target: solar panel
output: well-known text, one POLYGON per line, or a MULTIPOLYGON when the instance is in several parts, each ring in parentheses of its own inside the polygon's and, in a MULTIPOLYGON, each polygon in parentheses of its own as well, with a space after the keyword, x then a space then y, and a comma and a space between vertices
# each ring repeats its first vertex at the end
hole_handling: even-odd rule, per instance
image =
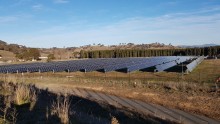
POLYGON ((204 56, 201 56, 199 57, 191 62, 191 63, 186 66, 187 68, 187 72, 192 72, 198 65, 199 64, 204 60, 204 56))
POLYGON ((159 65, 156 66, 156 71, 158 72, 163 71, 176 65, 177 65, 176 61, 173 61, 169 62, 159 65))
MULTIPOLYGON (((67 72, 82 71, 88 72, 91 71, 103 70, 105 72, 121 70, 126 70, 124 71, 128 72, 145 69, 154 66, 158 71, 162 71, 176 64, 179 64, 183 62, 192 58, 194 57, 188 57, 172 56, 168 56, 166 57, 161 57, 141 58, 114 58, 94 59, 75 60, 69 61, 50 62, 46 63, 30 63, 26 64, 8 65, 4 65, 0 66, 0 73, 12 73, 33 72, 50 72, 48 71, 56 72, 69 71, 67 72)), ((199 58, 194 62, 199 63, 205 58, 199 58)), ((190 64, 188 68, 192 68, 190 64)))

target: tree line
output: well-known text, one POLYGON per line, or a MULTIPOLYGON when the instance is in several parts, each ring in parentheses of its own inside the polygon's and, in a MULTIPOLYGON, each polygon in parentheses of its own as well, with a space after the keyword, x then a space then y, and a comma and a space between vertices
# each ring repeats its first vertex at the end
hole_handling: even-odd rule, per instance
POLYGON ((81 50, 80 53, 80 58, 114 58, 133 57, 143 57, 162 56, 197 56, 201 55, 208 56, 215 56, 220 55, 220 46, 216 46, 214 47, 195 48, 190 48, 172 49, 124 49, 106 50, 95 50, 89 51, 81 50))

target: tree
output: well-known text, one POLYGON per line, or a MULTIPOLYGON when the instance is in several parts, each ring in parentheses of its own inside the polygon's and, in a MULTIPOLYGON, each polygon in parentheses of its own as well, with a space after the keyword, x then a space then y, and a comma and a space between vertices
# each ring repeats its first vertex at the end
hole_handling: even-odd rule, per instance
POLYGON ((50 54, 46 57, 48 57, 47 60, 47 62, 49 62, 55 59, 55 58, 54 54, 50 54))
POLYGON ((30 60, 34 59, 38 60, 40 56, 40 53, 38 49, 34 48, 29 48, 31 49, 25 49, 19 53, 17 54, 16 55, 17 58, 26 60, 30 60))
POLYGON ((105 50, 99 50, 81 51, 80 54, 81 56, 82 54, 83 58, 112 58, 131 57, 143 57, 162 56, 175 56, 179 55, 186 56, 203 55, 208 56, 206 55, 215 56, 220 55, 220 46, 217 46, 213 47, 195 48, 183 48, 177 49, 171 48, 173 49, 134 49, 123 49, 105 50))
POLYGON ((85 58, 84 50, 81 50, 80 53, 80 58, 85 58))
POLYGON ((35 60, 39 59, 40 55, 40 53, 38 49, 36 48, 30 48, 29 51, 29 58, 33 59, 37 59, 35 60))

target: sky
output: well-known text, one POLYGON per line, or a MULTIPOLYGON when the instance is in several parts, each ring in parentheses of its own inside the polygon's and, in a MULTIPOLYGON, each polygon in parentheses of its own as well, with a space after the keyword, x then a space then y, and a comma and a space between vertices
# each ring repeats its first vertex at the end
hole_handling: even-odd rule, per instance
POLYGON ((125 43, 146 44, 158 42, 160 43, 176 45, 190 45, 213 44, 220 44, 220 0, 0 0, 0 39, 11 44, 14 43, 31 47, 41 47, 45 48, 58 47, 75 47, 92 44, 116 45, 120 43, 125 43))

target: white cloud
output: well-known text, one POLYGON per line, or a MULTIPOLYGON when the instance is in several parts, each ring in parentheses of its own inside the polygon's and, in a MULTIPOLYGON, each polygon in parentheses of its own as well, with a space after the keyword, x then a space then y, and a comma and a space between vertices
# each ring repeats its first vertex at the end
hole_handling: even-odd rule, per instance
POLYGON ((5 25, 5 23, 9 23, 14 22, 18 19, 17 16, 1 16, 0 18, 0 22, 1 24, 0 25, 4 23, 5 25))
POLYGON ((39 10, 43 9, 43 5, 41 4, 35 4, 37 5, 33 5, 32 8, 34 10, 39 10))
POLYGON ((16 15, 12 15, 4 16, 0 16, 0 26, 4 26, 6 24, 10 24, 15 23, 15 24, 19 22, 26 21, 32 17, 32 15, 24 14, 18 14, 16 15))
POLYGON ((66 0, 54 0, 55 3, 68 3, 70 1, 66 0))

